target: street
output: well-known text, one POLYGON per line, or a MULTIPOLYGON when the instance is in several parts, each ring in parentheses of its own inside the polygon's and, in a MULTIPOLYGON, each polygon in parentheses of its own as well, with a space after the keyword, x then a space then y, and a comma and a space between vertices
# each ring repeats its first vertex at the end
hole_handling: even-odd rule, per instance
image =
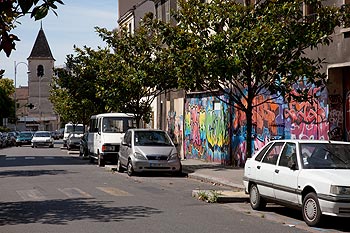
POLYGON ((126 173, 121 174, 112 172, 80 158, 77 153, 69 153, 58 145, 53 148, 12 147, 0 150, 0 232, 31 232, 35 233, 62 232, 167 232, 234 232, 306 232, 301 229, 268 220, 260 216, 251 215, 228 204, 210 204, 191 197, 192 189, 213 189, 213 185, 182 177, 175 177, 165 174, 150 174, 132 177, 128 177, 126 173))

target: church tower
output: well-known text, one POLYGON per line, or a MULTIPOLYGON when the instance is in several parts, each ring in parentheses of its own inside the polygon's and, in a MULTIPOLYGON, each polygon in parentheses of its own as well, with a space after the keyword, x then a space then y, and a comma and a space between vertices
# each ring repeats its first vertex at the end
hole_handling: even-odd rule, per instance
POLYGON ((27 58, 28 62, 29 71, 28 80, 29 96, 28 103, 35 105, 32 109, 29 109, 29 114, 28 114, 33 121, 29 128, 33 130, 50 130, 48 131, 56 130, 58 126, 58 119, 57 114, 54 113, 52 104, 49 100, 50 92, 50 84, 53 76, 54 62, 55 60, 51 52, 50 47, 45 35, 42 25, 39 31, 35 42, 29 57, 27 58))

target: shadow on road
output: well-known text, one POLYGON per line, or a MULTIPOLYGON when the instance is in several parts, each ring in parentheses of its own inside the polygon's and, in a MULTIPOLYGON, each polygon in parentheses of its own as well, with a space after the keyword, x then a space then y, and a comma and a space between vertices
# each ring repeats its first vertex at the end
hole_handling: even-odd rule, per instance
POLYGON ((50 175, 56 175, 63 174, 67 174, 69 173, 65 170, 13 170, 11 171, 1 171, 0 174, 0 178, 11 177, 29 177, 33 176, 50 175))
POLYGON ((152 207, 140 206, 108 207, 107 205, 114 202, 100 201, 95 201, 91 199, 69 199, 67 200, 54 200, 40 201, 16 202, 0 203, 0 226, 9 225, 27 224, 36 223, 47 224, 64 225, 68 224, 72 221, 83 220, 89 220, 99 222, 117 222, 148 217, 155 214, 160 214, 163 212, 152 207))
MULTIPOLYGON (((350 232, 350 224, 348 224, 349 218, 343 218, 328 216, 322 216, 323 218, 322 217, 321 225, 319 226, 322 231, 329 230, 329 231, 333 230, 345 232, 350 232)), ((279 215, 295 219, 295 220, 304 221, 302 215, 301 210, 297 210, 288 208, 286 207, 275 205, 271 204, 273 205, 268 205, 264 210, 264 212, 269 213, 275 213, 279 215)))

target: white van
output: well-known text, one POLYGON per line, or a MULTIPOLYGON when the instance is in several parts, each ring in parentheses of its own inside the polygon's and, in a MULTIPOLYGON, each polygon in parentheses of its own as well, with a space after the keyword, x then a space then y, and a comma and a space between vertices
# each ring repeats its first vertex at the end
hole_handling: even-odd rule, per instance
POLYGON ((70 133, 75 132, 84 132, 84 128, 83 124, 78 124, 68 123, 66 124, 65 124, 63 136, 63 147, 66 147, 67 145, 67 140, 70 133))
POLYGON ((104 114, 93 115, 90 119, 89 129, 88 136, 88 150, 89 154, 90 162, 97 160, 99 166, 104 166, 106 161, 113 163, 117 162, 119 154, 119 150, 121 139, 124 135, 127 129, 136 127, 136 122, 133 114, 125 113, 102 113, 104 114))

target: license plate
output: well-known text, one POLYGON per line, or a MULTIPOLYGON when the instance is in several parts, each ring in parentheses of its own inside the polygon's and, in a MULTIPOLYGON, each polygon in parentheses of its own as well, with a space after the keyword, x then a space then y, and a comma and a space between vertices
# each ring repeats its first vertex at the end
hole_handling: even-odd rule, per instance
POLYGON ((161 167, 163 165, 161 164, 152 164, 151 162, 150 167, 161 167))

